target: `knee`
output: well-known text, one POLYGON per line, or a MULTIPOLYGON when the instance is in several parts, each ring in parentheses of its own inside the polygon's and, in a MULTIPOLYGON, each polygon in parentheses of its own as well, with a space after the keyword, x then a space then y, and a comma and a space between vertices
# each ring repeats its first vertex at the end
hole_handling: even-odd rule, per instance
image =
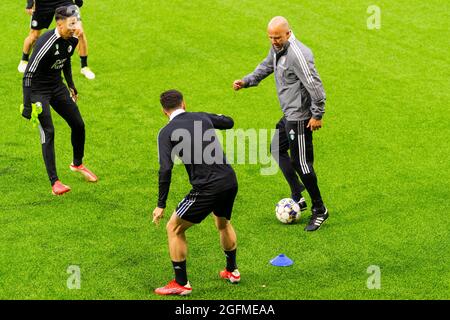
POLYGON ((55 132, 54 127, 47 127, 49 128, 45 128, 44 131, 45 132, 47 136, 52 137, 54 137, 55 132))
POLYGON ((41 132, 41 140, 42 144, 48 143, 48 142, 53 140, 54 138, 55 132, 53 127, 46 127, 48 128, 43 128, 43 130, 41 132))
POLYGON ((290 162, 293 167, 298 167, 299 165, 298 160, 291 157, 290 158, 290 162))
POLYGON ((292 158, 290 158, 290 162, 292 166, 293 167, 294 167, 299 174, 303 174, 304 173, 301 165, 300 164, 299 159, 295 158, 290 157, 292 158))
POLYGON ((280 149, 280 143, 278 133, 272 138, 272 140, 270 146, 270 150, 271 154, 278 153, 280 149))
POLYGON ((183 232, 179 224, 174 223, 172 220, 168 220, 170 221, 166 224, 166 230, 168 235, 175 236, 182 234, 183 232))
POLYGON ((281 156, 287 153, 287 150, 282 150, 278 144, 279 143, 271 143, 270 148, 270 153, 274 159, 276 159, 278 163, 278 159, 280 158, 280 154, 281 156))
POLYGON ((174 233, 175 231, 175 227, 171 221, 169 220, 167 224, 166 225, 166 229, 168 235, 169 233, 169 235, 174 233))
POLYGON ((281 155, 285 155, 288 153, 289 147, 290 146, 281 145, 279 141, 277 140, 273 140, 270 145, 270 153, 271 153, 273 157, 278 158, 280 154, 281 155))
POLYGON ((275 148, 271 146, 270 148, 270 152, 271 156, 275 159, 277 163, 279 163, 281 158, 282 159, 289 158, 288 150, 286 149, 281 149, 278 147, 275 148))
POLYGON ((296 159, 291 159, 291 161, 292 165, 301 177, 304 177, 312 173, 312 167, 311 163, 306 161, 301 163, 300 164, 300 160, 296 159))
POLYGON ((70 126, 71 126, 72 130, 76 131, 80 133, 86 132, 85 131, 85 126, 84 122, 82 118, 80 118, 73 122, 72 122, 70 126))

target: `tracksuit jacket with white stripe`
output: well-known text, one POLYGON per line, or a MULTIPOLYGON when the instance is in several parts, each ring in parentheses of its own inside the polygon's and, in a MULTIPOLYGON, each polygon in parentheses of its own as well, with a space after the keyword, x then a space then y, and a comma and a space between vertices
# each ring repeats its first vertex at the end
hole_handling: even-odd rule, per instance
POLYGON ((296 121, 307 120, 312 117, 320 120, 325 112, 325 101, 326 97, 322 82, 315 67, 313 55, 310 49, 298 40, 291 34, 289 40, 281 51, 277 52, 272 46, 268 55, 262 63, 253 72, 242 79, 247 87, 257 86, 260 82, 272 73, 274 73, 278 96, 283 113, 288 121, 296 121))
POLYGON ((75 36, 68 39, 63 39, 56 28, 47 32, 38 39, 33 50, 31 57, 23 77, 23 84, 24 88, 32 88, 33 91, 50 91, 55 87, 63 85, 61 74, 61 70, 63 71, 67 84, 71 88, 75 88, 72 76, 71 61, 72 56, 79 41, 75 36))

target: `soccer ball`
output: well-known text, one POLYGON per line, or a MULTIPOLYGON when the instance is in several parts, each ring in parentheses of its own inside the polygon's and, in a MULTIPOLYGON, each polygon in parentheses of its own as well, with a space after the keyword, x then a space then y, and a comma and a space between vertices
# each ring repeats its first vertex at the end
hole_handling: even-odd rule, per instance
POLYGON ((300 219, 301 215, 300 208, 298 204, 294 200, 289 198, 286 198, 279 201, 276 206, 275 211, 276 216, 279 221, 285 224, 291 224, 296 222, 300 219))

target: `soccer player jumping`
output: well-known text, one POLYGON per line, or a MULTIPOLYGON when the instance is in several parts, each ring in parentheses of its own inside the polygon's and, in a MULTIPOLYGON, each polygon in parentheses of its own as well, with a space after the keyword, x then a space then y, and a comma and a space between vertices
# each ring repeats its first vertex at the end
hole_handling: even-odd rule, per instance
POLYGON ((79 40, 73 36, 80 18, 78 6, 72 5, 56 8, 55 17, 57 25, 56 29, 50 30, 42 36, 38 40, 23 78, 23 89, 24 105, 22 116, 29 119, 36 115, 34 111, 41 110, 38 116, 43 156, 48 175, 52 186, 52 193, 57 196, 70 191, 70 187, 64 185, 59 181, 56 170, 54 144, 54 128, 51 115, 50 106, 67 122, 71 129, 71 140, 73 148, 73 162, 70 166, 71 170, 82 174, 89 182, 97 182, 97 177, 84 166, 82 160, 84 155, 85 135, 85 126, 76 102, 78 95, 72 78, 71 63, 71 58, 79 40), (64 85, 61 75, 62 68, 69 89, 64 85))
POLYGON ((175 279, 165 286, 156 289, 155 293, 162 295, 187 295, 191 293, 192 289, 187 278, 186 265, 187 247, 185 231, 192 226, 201 222, 212 212, 220 235, 220 242, 226 256, 226 268, 219 273, 220 277, 232 283, 240 282, 240 275, 236 263, 236 234, 230 222, 234 201, 237 194, 238 186, 235 172, 227 162, 219 141, 214 129, 226 130, 232 128, 234 124, 232 119, 225 116, 199 112, 185 112, 185 104, 182 94, 174 89, 161 94, 160 101, 162 105, 164 114, 169 118, 169 122, 160 132, 158 137, 159 159, 159 197, 158 204, 153 213, 153 222, 158 224, 163 215, 171 181, 171 175, 175 156, 179 157, 184 164, 193 189, 189 193, 178 205, 167 224, 167 230, 170 254, 175 274, 175 279), (215 152, 208 153, 209 149, 215 152))

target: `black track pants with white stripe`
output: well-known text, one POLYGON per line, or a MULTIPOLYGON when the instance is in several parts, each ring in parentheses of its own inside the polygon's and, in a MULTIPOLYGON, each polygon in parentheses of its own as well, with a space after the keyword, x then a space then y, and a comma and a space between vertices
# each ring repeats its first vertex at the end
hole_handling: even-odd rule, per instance
POLYGON ((287 137, 288 135, 291 162, 294 168, 307 190, 313 202, 313 207, 319 207, 323 204, 320 191, 318 185, 317 178, 313 166, 314 159, 313 146, 313 135, 311 130, 307 128, 308 120, 303 121, 287 121, 285 126, 287 137))
POLYGON ((82 160, 84 155, 85 135, 85 126, 77 105, 72 99, 66 86, 62 85, 50 92, 42 93, 38 93, 32 92, 31 99, 33 103, 41 102, 42 106, 42 112, 39 116, 40 125, 39 126, 44 161, 50 181, 52 185, 58 180, 55 161, 55 155, 54 140, 55 132, 50 109, 50 105, 67 123, 71 129, 71 141, 73 149, 73 162, 76 166, 82 164, 82 160))
POLYGON ((284 116, 276 125, 277 133, 275 134, 271 143, 271 153, 274 158, 278 164, 284 176, 290 187, 291 191, 291 195, 294 200, 299 201, 301 193, 305 190, 305 187, 300 183, 299 178, 293 166, 292 167, 291 159, 288 152, 289 150, 289 143, 285 128, 286 124, 286 120, 284 116))

